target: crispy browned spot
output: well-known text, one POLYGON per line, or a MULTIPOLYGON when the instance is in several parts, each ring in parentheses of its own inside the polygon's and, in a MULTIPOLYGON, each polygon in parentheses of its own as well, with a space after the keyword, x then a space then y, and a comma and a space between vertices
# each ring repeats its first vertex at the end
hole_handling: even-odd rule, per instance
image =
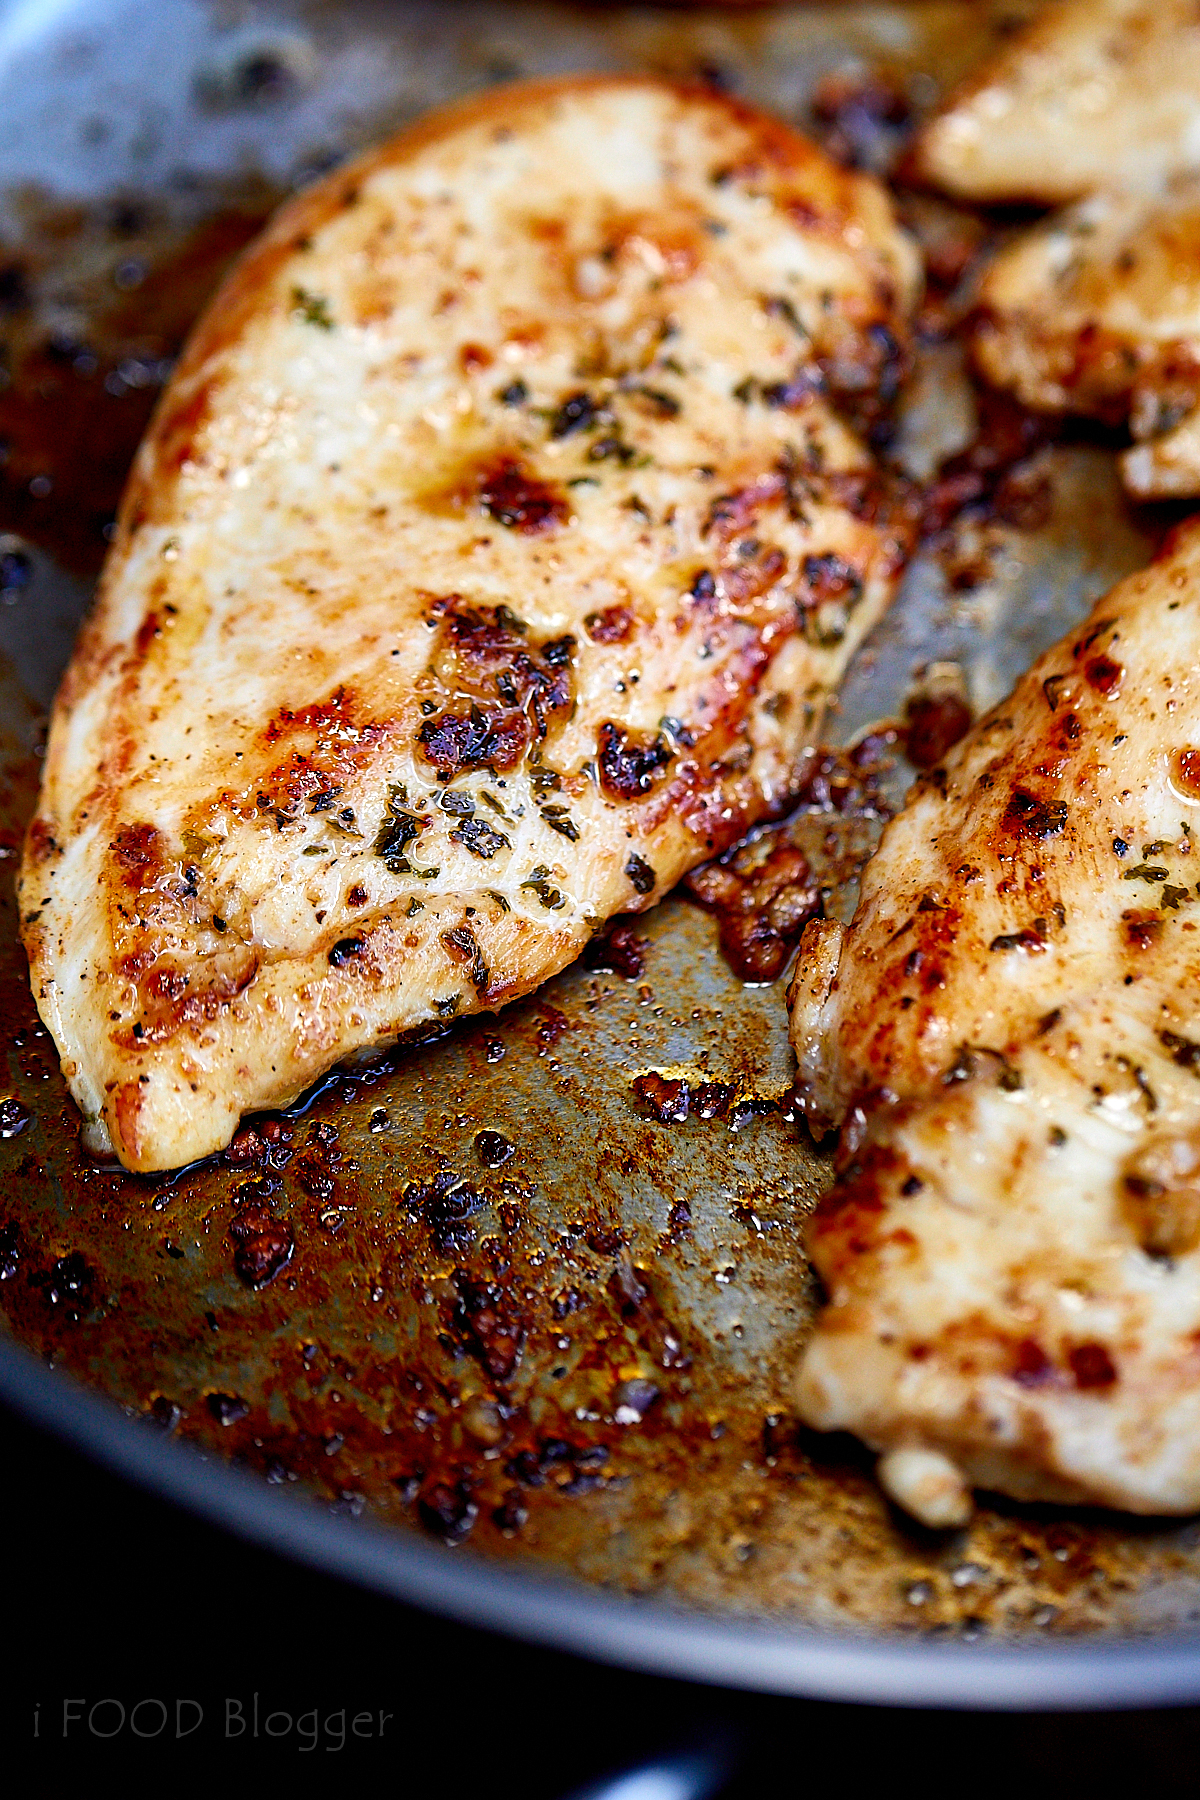
POLYGON ((1109 695, 1118 692, 1125 672, 1123 666, 1106 655, 1100 655, 1090 660, 1085 666, 1084 673, 1089 685, 1102 694, 1109 695))
POLYGON ((1142 910, 1130 909, 1122 912, 1121 916, 1126 943, 1133 949, 1144 950, 1152 948, 1161 935, 1164 922, 1158 914, 1142 910))
POLYGON ((431 615, 440 622, 433 662, 440 683, 452 692, 473 696, 423 721, 417 735, 425 759, 434 764, 444 778, 467 768, 512 769, 533 742, 545 740, 553 724, 569 711, 572 698, 572 664, 576 645, 572 636, 528 642, 525 625, 506 607, 476 608, 466 606, 457 594, 436 602, 431 615))
POLYGON ((1069 1350, 1067 1358, 1077 1387, 1081 1389, 1098 1389, 1113 1385, 1117 1379, 1117 1371, 1106 1349, 1099 1342, 1089 1341, 1074 1346, 1069 1350))
POLYGON ((445 712, 423 723, 417 736, 423 757, 436 767, 443 780, 465 769, 511 770, 520 761, 530 743, 531 731, 529 720, 523 713, 475 705, 465 710, 445 712))
POLYGON ((113 841, 112 848, 115 860, 122 870, 122 877, 126 885, 139 890, 148 883, 150 869, 161 861, 160 839, 156 828, 146 823, 124 827, 113 841))
POLYGON ((1001 828, 1020 839, 1031 841, 1042 841, 1061 834, 1066 824, 1068 809, 1064 802, 1042 800, 1022 789, 1016 789, 1010 798, 1000 821, 1001 828))
POLYGON ((671 749, 660 732, 653 739, 634 735, 612 721, 604 721, 598 730, 597 759, 601 789, 612 799, 629 800, 641 797, 655 785, 672 759, 671 749))
POLYGON ((216 1019, 252 981, 260 965, 257 953, 249 945, 239 945, 200 960, 193 969, 156 956, 149 950, 123 958, 123 972, 132 975, 136 969, 140 1017, 130 1026, 121 1026, 113 1031, 113 1041, 129 1051, 167 1041, 183 1028, 216 1019))
POLYGON ((535 476, 515 458, 504 458, 480 474, 477 488, 480 505, 501 525, 526 535, 532 535, 554 529, 565 523, 570 516, 567 498, 559 489, 535 476))
POLYGON ((739 488, 719 496, 711 503, 704 527, 705 534, 714 536, 719 540, 727 540, 746 529, 762 508, 786 495, 787 485, 785 477, 781 472, 773 472, 739 488))
POLYGON ((589 636, 594 642, 604 644, 624 642, 629 636, 635 622, 633 613, 629 608, 621 605, 615 605, 601 611, 588 615, 584 622, 589 636))
POLYGON ((40 816, 35 816, 29 824, 26 841, 26 855, 31 862, 44 862, 58 853, 58 846, 48 822, 40 816))
POLYGON ((1058 1377, 1054 1364, 1040 1344, 1032 1338, 1023 1338, 1015 1346, 1011 1370, 1012 1377, 1020 1386, 1034 1388, 1055 1384, 1058 1377))

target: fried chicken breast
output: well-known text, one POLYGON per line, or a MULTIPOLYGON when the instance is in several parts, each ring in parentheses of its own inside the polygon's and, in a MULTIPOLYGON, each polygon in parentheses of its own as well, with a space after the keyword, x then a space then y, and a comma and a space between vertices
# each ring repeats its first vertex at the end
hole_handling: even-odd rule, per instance
POLYGON ((1049 8, 924 128, 913 156, 919 173, 959 197, 993 201, 1080 201, 1003 248, 982 276, 973 341, 974 358, 985 377, 1037 411, 1080 413, 1130 427, 1136 443, 1120 462, 1125 485, 1140 499, 1200 494, 1200 250, 1200 126, 1194 100, 1200 78, 1200 14, 1182 0, 1069 0, 1049 8))
POLYGON ((1095 1502, 1144 1513, 1200 1509, 1200 547, 1200 521, 1189 523, 1150 568, 1119 584, 915 790, 866 871, 853 924, 810 924, 789 998, 803 1104, 818 1131, 845 1121, 836 1183, 811 1222, 807 1247, 829 1294, 798 1375, 798 1408, 812 1426, 852 1430, 883 1455, 880 1476, 895 1499, 932 1525, 962 1522, 973 1484, 1025 1498, 1095 1502))
POLYGON ((1188 179, 1157 195, 1105 191, 1058 215, 999 252, 980 283, 973 349, 980 370, 993 385, 1012 389, 1024 404, 1039 411, 1081 413, 1116 425, 1128 422, 1137 443, 1120 458, 1125 485, 1141 499, 1200 494, 1200 198, 1200 180, 1188 179))
POLYGON ((1055 0, 969 80, 925 126, 915 147, 914 166, 919 176, 965 200, 984 202, 1019 200, 1050 205, 1075 200, 1106 184, 1150 186, 1175 174, 1200 168, 1200 119, 1194 98, 1200 87, 1200 19, 1191 0, 1055 0))
POLYGON ((288 205, 238 267, 196 331, 135 464, 97 600, 59 694, 21 877, 22 922, 36 995, 77 1103, 131 1170, 171 1168, 221 1148, 245 1112, 288 1102, 335 1062, 523 994, 566 964, 613 911, 643 907, 785 798, 795 763, 850 652, 886 605, 906 549, 908 517, 891 503, 858 429, 895 388, 917 278, 914 254, 875 181, 838 168, 801 137, 733 101, 649 80, 579 79, 497 92, 429 119, 288 205))

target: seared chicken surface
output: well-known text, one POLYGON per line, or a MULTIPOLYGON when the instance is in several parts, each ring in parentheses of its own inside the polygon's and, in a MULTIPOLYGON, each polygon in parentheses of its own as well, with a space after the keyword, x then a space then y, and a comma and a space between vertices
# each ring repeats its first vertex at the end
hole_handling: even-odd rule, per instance
POLYGON ((1072 412, 1130 425, 1137 444, 1120 458, 1125 484, 1140 498, 1163 498, 1200 493, 1200 192, 1200 181, 1191 178, 1158 195, 1100 192, 1016 240, 996 257, 980 282, 974 352, 982 372, 994 385, 1011 388, 1026 406, 1047 412, 1072 412))
POLYGON ((915 152, 915 169, 924 178, 963 199, 982 202, 1019 200, 1050 205, 1077 199, 1106 184, 1149 186, 1178 173, 1200 169, 1200 16, 1192 0, 1051 0, 1042 13, 966 83, 922 130, 915 152))
POLYGON ((979 200, 1082 200, 1004 248, 986 271, 979 289, 974 354, 983 375, 1039 411, 1079 413, 1130 426, 1136 444, 1120 461, 1125 484, 1140 499, 1200 494, 1200 211, 1200 17, 1194 5, 1126 0, 1071 0, 1049 8, 924 128, 914 157, 921 174, 957 195, 979 200))
POLYGON ((645 80, 598 80, 502 91, 425 122, 287 206, 236 271, 197 330, 135 465, 99 596, 58 698, 21 880, 22 922, 36 995, 79 1107, 131 1170, 170 1168, 221 1148, 244 1112, 287 1102, 338 1060, 523 994, 570 961, 609 914, 643 907, 781 801, 832 683, 890 596, 909 533, 856 430, 895 386, 916 260, 876 183, 836 167, 805 140, 734 102, 645 80))
POLYGON ((916 789, 868 867, 853 924, 810 924, 789 998, 804 1106, 818 1131, 845 1121, 837 1182, 810 1224, 809 1251, 829 1294, 798 1376, 799 1411, 812 1426, 852 1430, 883 1455, 880 1476, 895 1499, 932 1525, 962 1522, 973 1484, 1027 1498, 1092 1501, 1140 1512, 1184 1513, 1200 1507, 1200 592, 1200 522, 1194 523, 1145 571, 1119 584, 916 789))

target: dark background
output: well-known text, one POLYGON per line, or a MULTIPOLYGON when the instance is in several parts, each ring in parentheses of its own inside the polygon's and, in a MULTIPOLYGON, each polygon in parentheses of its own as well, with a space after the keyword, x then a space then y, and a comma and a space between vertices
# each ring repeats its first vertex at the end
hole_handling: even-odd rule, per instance
MULTIPOLYGON (((1008 1791, 1196 1793, 1200 1788, 1200 1709, 1097 1715, 931 1714, 743 1694, 612 1669, 446 1623, 244 1545, 99 1469, 6 1409, 0 1409, 5 1472, 0 1510, 6 1666, 0 1688, 0 1743, 10 1771, 24 1744, 31 1753, 21 1792, 55 1791, 67 1763, 94 1771, 147 1765, 184 1784, 196 1770, 224 1771, 235 1793, 267 1774, 293 1789, 314 1771, 324 1787, 351 1763, 389 1778, 388 1792, 559 1800, 601 1774, 657 1754, 723 1736, 735 1765, 722 1796, 865 1791, 877 1781, 909 1778, 936 1792, 1008 1791), (130 1705, 144 1696, 195 1698, 205 1707, 205 1722, 189 1739, 136 1741, 127 1728, 106 1742, 88 1734, 86 1719, 62 1739, 62 1700, 111 1697, 130 1705), (257 1689, 261 1711, 394 1714, 382 1737, 304 1752, 296 1730, 276 1742, 224 1736, 225 1699, 241 1699, 248 1715, 257 1689)), ((96 1716, 106 1727, 119 1717, 112 1708, 96 1716)), ((152 1727, 160 1716, 151 1708, 139 1721, 152 1727)))

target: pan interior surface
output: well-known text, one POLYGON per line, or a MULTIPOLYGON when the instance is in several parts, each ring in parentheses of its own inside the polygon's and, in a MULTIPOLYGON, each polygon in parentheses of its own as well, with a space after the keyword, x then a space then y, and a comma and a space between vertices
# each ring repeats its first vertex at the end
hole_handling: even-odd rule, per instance
MULTIPOLYGON (((8 351, 0 397, 0 959, 7 1072, 0 1079, 0 1381, 10 1397, 181 1502, 351 1576, 482 1621, 665 1671, 848 1698, 995 1705, 1195 1698, 1200 1662, 1186 1635, 1200 1616, 1200 1532, 1195 1525, 996 1503, 951 1537, 923 1533, 888 1509, 860 1448, 799 1430, 788 1389, 814 1303, 798 1240, 828 1167, 791 1115, 783 982, 743 984, 722 957, 715 916, 678 894, 525 1002, 329 1082, 290 1113, 252 1122, 226 1155, 169 1177, 133 1177, 85 1158, 50 1038, 35 1017, 11 891, 49 703, 94 577, 124 470, 182 338, 224 267, 285 192, 433 104, 499 80, 579 69, 637 69, 723 82, 803 125, 815 85, 840 71, 875 71, 927 106, 1012 17, 1012 5, 959 3, 691 11, 628 7, 269 4, 238 14, 192 1, 81 3, 49 10, 0 6, 0 86, 11 126, 0 151, 0 333, 8 351), (1038 1647, 1033 1680, 993 1646, 1038 1647), (133 1432, 96 1394, 159 1429, 133 1432), (23 1351, 78 1379, 83 1392, 40 1370, 23 1351), (174 1435, 210 1455, 202 1464, 164 1440, 174 1435)), ((901 712, 915 672, 933 662, 957 662, 973 705, 983 708, 1117 577, 1143 562, 1162 523, 1126 510, 1106 447, 1061 441, 1036 453, 1040 502, 920 554, 894 611, 852 667, 830 735, 842 744, 901 712)), ((817 758, 789 834, 846 917, 857 873, 906 777, 883 735, 875 759, 817 758)), ((898 428, 898 453, 920 477, 937 463, 972 401, 952 344, 928 344, 898 428)))

